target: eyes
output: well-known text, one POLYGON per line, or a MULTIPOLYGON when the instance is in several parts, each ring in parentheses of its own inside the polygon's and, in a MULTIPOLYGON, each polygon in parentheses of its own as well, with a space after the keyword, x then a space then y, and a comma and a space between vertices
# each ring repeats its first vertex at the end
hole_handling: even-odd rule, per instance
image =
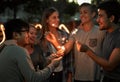
POLYGON ((104 17, 103 16, 102 14, 98 14, 99 19, 100 17, 104 17))
POLYGON ((59 19, 59 16, 53 16, 52 19, 59 19))
POLYGON ((86 11, 80 11, 80 14, 85 14, 89 12, 86 11))

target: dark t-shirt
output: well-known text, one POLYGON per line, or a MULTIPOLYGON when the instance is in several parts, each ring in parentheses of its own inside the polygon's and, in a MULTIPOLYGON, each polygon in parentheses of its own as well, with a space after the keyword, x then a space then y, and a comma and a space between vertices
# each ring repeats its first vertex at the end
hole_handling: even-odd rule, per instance
MULTIPOLYGON (((112 52, 115 48, 120 48, 120 28, 117 29, 111 33, 106 33, 106 35, 103 43, 102 50, 103 57, 108 60, 109 60, 109 58, 112 52)), ((113 79, 120 79, 119 76, 120 78, 120 63, 114 70, 109 72, 110 71, 105 71, 104 69, 104 72, 105 76, 109 77, 113 79)))

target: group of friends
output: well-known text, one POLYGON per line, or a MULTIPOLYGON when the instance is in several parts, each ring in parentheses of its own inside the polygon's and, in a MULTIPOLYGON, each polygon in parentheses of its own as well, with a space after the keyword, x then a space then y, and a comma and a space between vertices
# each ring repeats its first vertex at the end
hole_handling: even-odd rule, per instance
POLYGON ((118 25, 120 18, 120 3, 115 0, 111 0, 109 1, 105 1, 99 4, 98 7, 89 3, 84 3, 79 6, 80 18, 81 22, 80 22, 79 26, 76 27, 77 31, 75 32, 74 30, 69 34, 63 30, 62 30, 58 28, 60 21, 59 17, 59 13, 57 9, 53 7, 48 8, 43 12, 42 21, 41 19, 42 28, 39 34, 38 31, 35 27, 35 26, 24 21, 20 19, 13 19, 8 21, 4 23, 6 39, 4 43, 0 45, 0 82, 120 82, 120 28, 119 23, 118 25))

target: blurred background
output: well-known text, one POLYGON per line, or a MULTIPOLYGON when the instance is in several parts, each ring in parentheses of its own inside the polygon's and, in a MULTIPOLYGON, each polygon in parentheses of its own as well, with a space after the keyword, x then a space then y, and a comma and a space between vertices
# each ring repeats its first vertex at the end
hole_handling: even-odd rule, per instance
MULTIPOLYGON (((106 1, 104 0, 0 0, 0 23, 6 22, 7 20, 15 18, 20 18, 30 23, 40 23, 42 14, 45 8, 51 7, 52 6, 57 8, 60 13, 60 18, 62 23, 68 22, 70 20, 77 20, 75 21, 79 20, 78 6, 84 2, 88 2, 92 4, 98 5, 101 1, 106 1)), ((120 1, 120 0, 117 0, 119 1, 120 1)))
MULTIPOLYGON (((49 7, 53 7, 57 8, 60 14, 61 25, 62 24, 65 24, 66 27, 70 27, 72 28, 67 28, 70 32, 73 28, 71 27, 77 27, 77 24, 78 26, 80 21, 79 16, 79 12, 78 8, 82 3, 86 2, 96 5, 96 6, 103 1, 107 1, 105 0, 0 0, 0 28, 2 24, 7 21, 11 19, 19 18, 25 20, 26 22, 34 24, 41 29, 42 27, 40 23, 41 23, 41 17, 43 13, 44 10, 49 7)), ((3 34, 1 32, 1 28, 0 30, 0 42, 3 38, 3 34)), ((119 1, 120 3, 120 0, 116 0, 119 1)), ((64 25, 62 25, 63 28, 64 25)))

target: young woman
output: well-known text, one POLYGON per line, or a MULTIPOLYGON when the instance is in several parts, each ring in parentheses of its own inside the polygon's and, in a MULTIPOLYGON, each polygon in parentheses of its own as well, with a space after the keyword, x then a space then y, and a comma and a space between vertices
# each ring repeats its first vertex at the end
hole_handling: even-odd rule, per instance
MULTIPOLYGON (((51 53, 56 53, 57 50, 59 50, 55 48, 53 44, 48 41, 47 40, 45 37, 46 32, 50 32, 54 34, 58 41, 60 45, 64 45, 66 42, 68 38, 68 34, 64 31, 59 29, 59 27, 58 29, 60 21, 59 16, 59 12, 53 7, 49 7, 51 8, 46 9, 44 13, 43 12, 42 21, 42 29, 43 35, 40 41, 40 43, 42 43, 41 45, 43 46, 42 49, 44 53, 44 56, 49 57, 51 53)), ((71 73, 70 65, 71 63, 72 55, 68 55, 64 56, 62 61, 61 61, 59 65, 55 70, 51 76, 49 80, 51 82, 63 82, 63 80, 65 81, 68 76, 68 73, 71 73)))
POLYGON ((34 66, 37 72, 38 69, 42 69, 47 65, 47 61, 43 55, 43 53, 40 46, 38 45, 37 40, 37 30, 34 25, 30 25, 29 31, 28 35, 29 33, 29 43, 25 46, 29 53, 32 60, 34 66))

